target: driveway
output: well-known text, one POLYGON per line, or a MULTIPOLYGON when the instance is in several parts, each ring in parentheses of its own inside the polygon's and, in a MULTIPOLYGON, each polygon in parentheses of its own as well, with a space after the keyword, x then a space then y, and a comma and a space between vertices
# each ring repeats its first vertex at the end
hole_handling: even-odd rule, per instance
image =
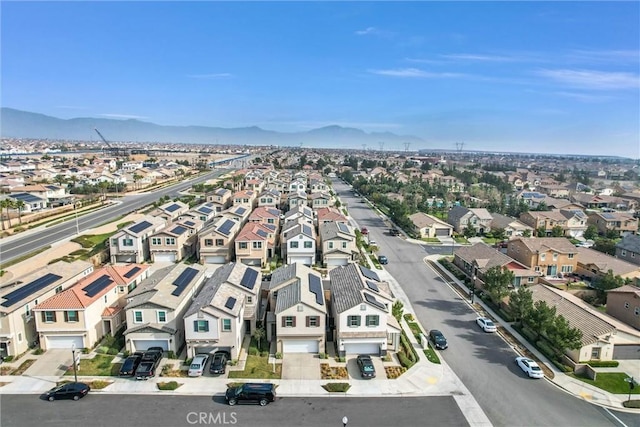
MULTIPOLYGON (((68 349, 51 349, 38 356, 36 361, 25 371, 24 375, 33 376, 61 376, 66 372, 67 368, 72 366, 72 352, 68 349)), ((80 354, 76 351, 76 355, 80 354)))
POLYGON ((317 354, 298 353, 284 354, 282 365, 282 380, 315 380, 320 379, 320 360, 317 354))
POLYGON ((347 356, 347 369, 350 379, 354 379, 358 380, 369 381, 374 380, 387 379, 386 374, 383 363, 381 358, 377 356, 371 356, 372 361, 375 368, 376 373, 376 377, 372 379, 362 379, 359 368, 357 364, 357 356, 347 356))

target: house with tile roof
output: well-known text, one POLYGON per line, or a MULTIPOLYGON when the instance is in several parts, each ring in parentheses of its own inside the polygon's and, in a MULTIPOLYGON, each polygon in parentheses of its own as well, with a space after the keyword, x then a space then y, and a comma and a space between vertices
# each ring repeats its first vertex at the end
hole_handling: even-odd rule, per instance
POLYGON ((340 212, 340 210, 334 207, 323 207, 315 210, 317 226, 325 222, 348 222, 347 217, 340 212))
POLYGON ((75 261, 71 263, 63 261, 58 261, 19 277, 12 277, 7 274, 0 278, 0 356, 17 356, 27 351, 39 338, 37 331, 33 309, 41 302, 66 289, 91 273, 94 268, 92 263, 85 261, 75 261))
POLYGON ((207 280, 187 310, 184 315, 185 337, 187 348, 187 354, 191 357, 201 353, 209 353, 220 350, 228 352, 232 359, 237 359, 244 337, 250 335, 256 326, 256 322, 261 310, 259 295, 261 283, 261 271, 240 263, 230 263, 218 268, 211 278, 207 280))
POLYGON ((577 253, 577 266, 576 273, 592 280, 596 280, 605 276, 610 269, 614 276, 619 276, 624 279, 633 279, 640 278, 640 266, 598 251, 593 249, 582 247, 576 247, 577 253))
POLYGON ((235 246, 235 258, 236 262, 259 267, 264 267, 270 259, 274 256, 278 235, 278 231, 276 225, 272 224, 263 224, 255 222, 248 222, 240 231, 236 237, 234 242, 235 246))
POLYGON ((306 206, 298 206, 289 210, 284 214, 283 229, 287 227, 289 223, 290 224, 297 224, 301 220, 306 223, 313 224, 314 222, 314 211, 310 208, 306 206))
POLYGON ((565 275, 573 272, 577 269, 578 253, 577 248, 567 239, 563 237, 555 238, 550 237, 542 238, 529 238, 519 237, 509 241, 507 245, 507 251, 506 255, 526 266, 543 276, 556 277, 560 274, 565 275))
POLYGON ((384 356, 389 351, 395 351, 399 347, 401 328, 391 311, 392 306, 395 300, 388 283, 384 281, 373 271, 358 264, 349 265, 335 268, 330 271, 331 301, 331 310, 334 326, 332 333, 336 347, 336 352, 342 357, 353 354, 368 354, 384 356))
POLYGON ((251 190, 242 190, 234 193, 232 197, 232 207, 238 206, 242 206, 249 209, 250 211, 257 206, 258 200, 258 192, 251 190))
POLYGON ((246 205, 234 205, 229 208, 217 214, 216 213, 216 218, 224 217, 235 221, 239 223, 241 227, 246 224, 252 211, 252 208, 246 205))
POLYGON ((497 213, 492 214, 493 219, 491 223, 491 227, 492 231, 503 230, 504 236, 508 238, 527 235, 531 236, 534 235, 535 231, 534 229, 515 218, 497 213))
POLYGON ((223 264, 231 261, 234 256, 234 240, 241 228, 241 223, 225 216, 220 216, 214 220, 214 222, 202 229, 198 234, 198 240, 197 251, 200 264, 223 264))
POLYGON ((623 287, 607 290, 606 311, 607 314, 640 331, 640 287, 632 285, 624 285, 623 287))
POLYGON ((453 233, 453 226, 431 215, 426 214, 422 212, 418 212, 408 216, 410 220, 414 225, 421 239, 422 238, 451 237, 453 233))
POLYGON ((618 258, 636 265, 640 265, 640 236, 636 234, 636 235, 629 234, 629 235, 624 236, 622 240, 616 244, 616 249, 615 256, 618 258))
POLYGON ((489 231, 493 217, 486 208, 468 208, 461 206, 456 206, 448 212, 447 223, 453 226, 454 230, 459 233, 463 233, 467 227, 473 227, 479 235, 489 231))
POLYGON ((142 263, 150 259, 150 251, 149 238, 154 234, 163 229, 167 223, 164 218, 148 215, 132 224, 121 229, 109 238, 109 246, 110 260, 112 264, 123 263, 142 263))
POLYGON ((124 266, 116 266, 108 265, 92 272, 72 286, 39 303, 33 310, 41 348, 45 349, 60 348, 70 349, 74 344, 76 348, 92 348, 107 334, 113 335, 125 325, 124 309, 127 294, 148 276, 150 265, 131 264, 124 266))
POLYGON ((281 204, 282 193, 275 189, 267 189, 259 194, 257 206, 260 207, 266 207, 279 209, 281 204))
POLYGON ((283 260, 288 264, 297 262, 310 266, 316 263, 316 243, 317 238, 315 228, 313 224, 307 222, 304 218, 299 218, 298 221, 285 223, 281 236, 281 255, 283 260))
POLYGON ((308 202, 312 208, 312 209, 316 210, 321 208, 325 208, 333 205, 333 200, 328 192, 322 192, 318 191, 318 192, 311 193, 308 197, 308 202))
POLYGON ((136 351, 144 351, 151 347, 160 347, 167 351, 172 351, 178 355, 185 344, 184 314, 204 283, 206 270, 198 264, 188 265, 181 262, 155 271, 127 295, 125 313, 127 328, 124 334, 126 338, 126 348, 132 353, 136 351))
POLYGON ((306 192, 302 191, 296 191, 294 192, 290 192, 287 196, 287 205, 290 211, 296 207, 309 206, 308 198, 306 192))
POLYGON ((620 237, 623 237, 629 234, 638 234, 638 224, 639 220, 633 216, 633 214, 625 212, 591 212, 588 216, 588 224, 596 227, 599 235, 607 235, 611 232, 620 237))
POLYGON ((184 219, 186 220, 176 222, 151 235, 148 240, 149 244, 150 255, 152 262, 179 262, 190 257, 195 254, 197 248, 198 238, 197 233, 202 227, 202 221, 195 219, 184 219))
POLYGON ((249 223, 258 223, 266 225, 271 225, 275 226, 279 228, 282 212, 278 209, 271 207, 259 206, 251 212, 248 219, 249 223))
POLYGON ((219 188, 215 190, 206 194, 206 201, 213 204, 215 212, 220 212, 226 209, 231 206, 233 193, 230 189, 224 188, 219 188))
POLYGON ((186 203, 179 201, 170 201, 153 210, 150 215, 161 218, 165 219, 166 222, 169 223, 176 221, 179 217, 189 211, 189 207, 186 203))
POLYGON ((346 222, 321 222, 319 225, 319 239, 320 251, 323 265, 330 269, 339 266, 347 265, 349 263, 357 261, 359 252, 357 248, 355 230, 346 222))

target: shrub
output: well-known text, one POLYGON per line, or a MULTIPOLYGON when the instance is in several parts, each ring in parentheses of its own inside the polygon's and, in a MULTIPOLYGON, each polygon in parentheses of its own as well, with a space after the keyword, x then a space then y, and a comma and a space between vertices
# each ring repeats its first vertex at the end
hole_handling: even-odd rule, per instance
POLYGON ((113 383, 110 381, 99 380, 95 380, 90 383, 91 390, 92 389, 97 389, 95 390, 103 389, 113 383))
POLYGON ((258 354, 258 349, 253 347, 251 348, 249 348, 248 354, 252 356, 257 356, 258 354))
POLYGON ((112 355, 116 355, 118 354, 118 350, 114 348, 109 348, 108 347, 107 354, 112 355))
POLYGON ((262 351, 261 353, 260 351, 260 356, 263 357, 267 357, 269 356, 269 352, 267 351, 262 351))
POLYGON ((411 367, 416 363, 412 361, 406 356, 404 352, 398 352, 397 355, 401 365, 407 369, 411 368, 411 367))
POLYGON ((14 356, 12 355, 8 356, 7 355, 4 359, 4 361, 9 362, 13 361, 14 360, 14 356))
POLYGON ((351 387, 349 383, 328 383, 322 386, 322 387, 329 392, 347 392, 350 387, 351 387))
POLYGON ((628 400, 623 402, 623 406, 627 408, 640 408, 640 400, 628 400))
POLYGON ((319 358, 322 359, 327 359, 328 357, 329 356, 325 353, 319 353, 319 358))
POLYGON ((392 360, 391 355, 387 353, 386 355, 382 357, 383 362, 391 362, 392 360))
POLYGON ((275 355, 275 358, 278 359, 282 359, 282 354, 281 352, 277 352, 275 355))
POLYGON ((190 366, 192 362, 192 358, 187 358, 184 363, 184 365, 189 366, 190 366))
POLYGON ((413 315, 411 313, 408 313, 404 314, 404 319, 408 322, 412 322, 414 319, 413 315))
POLYGON ((44 353, 44 350, 42 348, 38 348, 36 349, 31 353, 35 355, 40 355, 44 353))
POLYGON ((84 354, 88 354, 90 351, 90 349, 85 347, 86 348, 82 348, 81 351, 84 354))
POLYGON ((107 346, 99 346, 96 351, 97 353, 104 354, 110 354, 107 352, 111 349, 107 346))
POLYGON ((123 357, 126 358, 130 356, 130 352, 129 350, 125 350, 124 352, 123 350, 123 357))
POLYGON ((167 358, 171 359, 175 359, 176 357, 175 352, 173 351, 168 351, 167 354, 167 358))
POLYGON ((238 362, 238 361, 239 360, 236 359, 232 360, 229 362, 231 366, 236 366, 238 362))
POLYGON ((620 362, 616 361, 581 361, 580 364, 587 364, 591 366, 592 367, 618 367, 620 362))
POLYGON ((168 391, 174 390, 181 386, 183 384, 180 384, 176 381, 172 381, 168 382, 161 382, 157 383, 157 388, 160 390, 170 390, 168 391))

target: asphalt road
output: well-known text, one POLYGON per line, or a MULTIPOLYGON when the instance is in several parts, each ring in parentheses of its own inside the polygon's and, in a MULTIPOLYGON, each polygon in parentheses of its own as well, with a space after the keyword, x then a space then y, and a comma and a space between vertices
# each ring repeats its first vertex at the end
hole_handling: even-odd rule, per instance
POLYGON ((360 198, 353 197, 350 187, 338 180, 334 180, 334 188, 342 200, 347 202, 350 215, 355 219, 360 227, 366 227, 381 248, 379 253, 388 256, 389 262, 385 267, 399 283, 408 297, 419 320, 425 329, 440 329, 449 342, 449 349, 439 352, 476 399, 494 426, 592 426, 619 425, 604 409, 580 400, 561 390, 547 380, 531 380, 513 363, 517 353, 496 334, 485 334, 475 324, 476 315, 466 301, 460 297, 430 268, 423 262, 429 248, 409 243, 398 237, 393 237, 388 234, 389 225, 366 204, 360 202, 360 198))
POLYGON ((155 427, 175 427, 201 425, 228 425, 269 427, 273 426, 294 427, 341 427, 343 416, 348 418, 348 427, 376 427, 429 425, 462 427, 469 425, 452 397, 406 398, 282 398, 264 407, 257 405, 240 405, 229 408, 222 397, 190 396, 134 396, 102 395, 92 393, 77 402, 69 400, 49 402, 32 395, 0 395, 0 426, 5 427, 44 426, 63 426, 67 427, 82 426, 103 427, 124 426, 155 427))
POLYGON ((166 195, 173 197, 177 196, 179 192, 187 189, 194 185, 222 175, 229 171, 225 169, 218 169, 193 179, 187 180, 174 185, 163 188, 153 192, 126 196, 119 200, 117 204, 110 205, 104 208, 85 215, 79 215, 76 222, 75 218, 71 217, 63 223, 46 228, 47 231, 29 232, 22 236, 9 240, 0 240, 0 261, 5 262, 78 234, 78 230, 83 231, 113 221, 114 219, 151 204, 166 195))

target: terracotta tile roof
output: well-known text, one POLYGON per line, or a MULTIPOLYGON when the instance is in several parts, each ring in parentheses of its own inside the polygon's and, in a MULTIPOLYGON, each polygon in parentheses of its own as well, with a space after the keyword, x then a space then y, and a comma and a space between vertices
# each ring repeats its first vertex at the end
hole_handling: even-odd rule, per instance
POLYGON ((268 234, 269 234, 273 234, 273 230, 268 229, 263 225, 259 223, 247 223, 242 229, 236 237, 235 241, 264 241, 268 240, 268 234), (258 234, 259 229, 266 233, 267 233, 267 236, 262 236, 258 234))
POLYGON ((122 307, 116 306, 114 307, 108 307, 103 310, 102 316, 105 317, 111 317, 116 314, 122 311, 122 307))
POLYGON ((545 238, 518 238, 513 240, 521 240, 533 254, 538 251, 556 250, 561 253, 577 253, 577 249, 568 239, 561 237, 549 237, 545 238))

